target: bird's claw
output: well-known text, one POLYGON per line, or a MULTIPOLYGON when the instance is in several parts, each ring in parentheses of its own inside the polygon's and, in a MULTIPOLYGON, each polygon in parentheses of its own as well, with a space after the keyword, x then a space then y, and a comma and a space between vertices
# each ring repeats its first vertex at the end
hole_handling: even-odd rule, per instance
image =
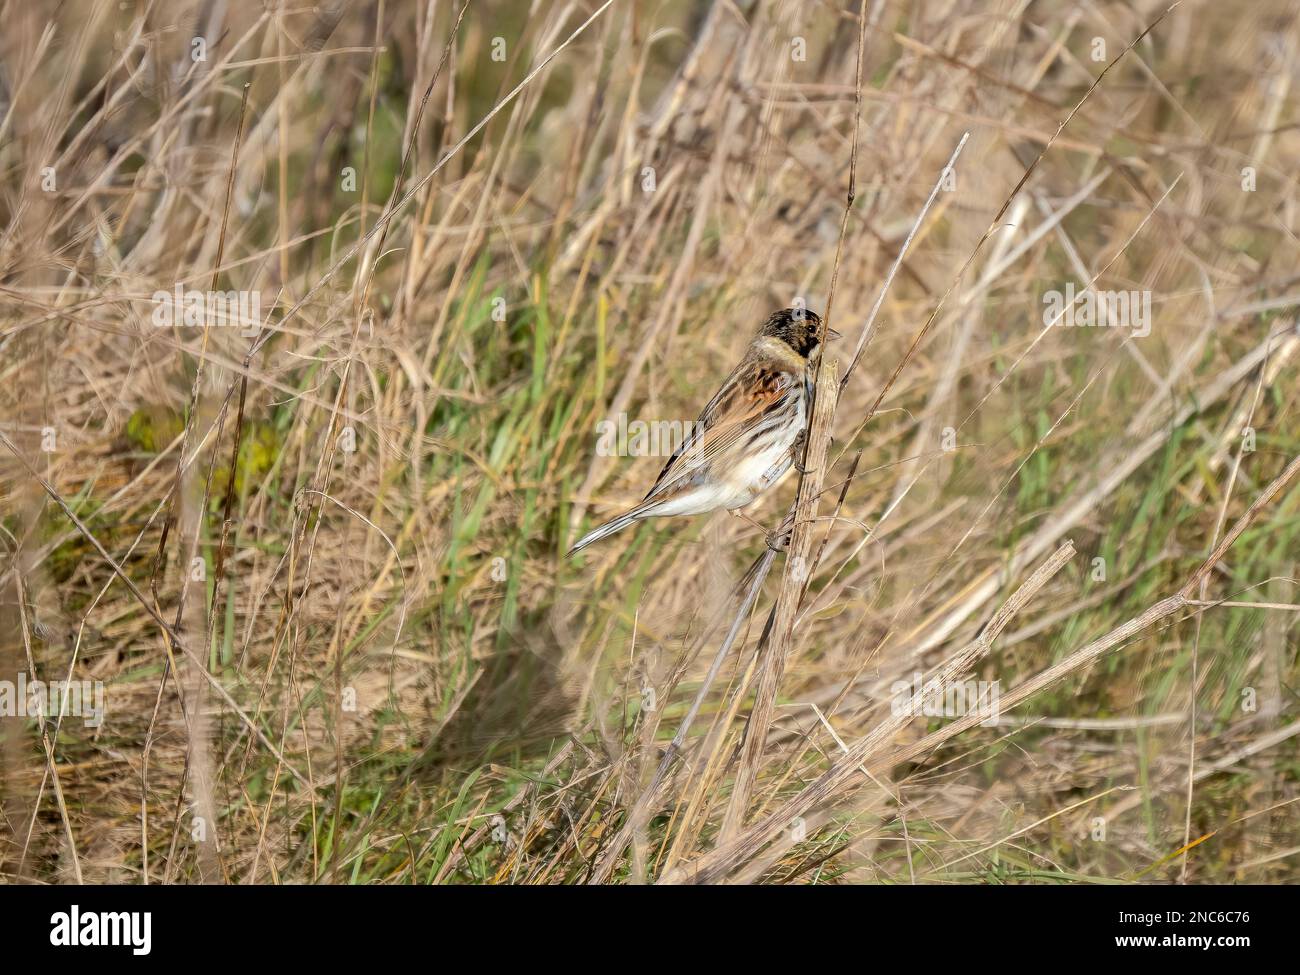
POLYGON ((769 532, 766 537, 766 544, 768 548, 775 552, 781 552, 786 550, 789 546, 792 535, 792 527, 769 532))
MULTIPOLYGON (((793 466, 797 473, 804 475, 817 469, 813 467, 807 467, 803 464, 801 459, 804 454, 803 448, 807 435, 807 431, 802 431, 796 439, 793 449, 793 466)), ((835 441, 833 437, 828 437, 827 441, 828 447, 834 445, 835 441)))

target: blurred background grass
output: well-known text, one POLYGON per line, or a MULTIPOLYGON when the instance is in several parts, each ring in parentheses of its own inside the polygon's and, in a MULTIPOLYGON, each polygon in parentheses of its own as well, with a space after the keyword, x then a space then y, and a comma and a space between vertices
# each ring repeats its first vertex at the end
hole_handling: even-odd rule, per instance
MULTIPOLYGON (((543 67, 599 5, 386 2, 300 6, 231 2, 5 4, 0 56, 0 426, 144 594, 138 599, 15 456, 0 450, 3 545, 0 676, 103 680, 108 694, 104 725, 0 718, 0 870, 9 881, 430 883, 653 880, 715 846, 752 697, 752 659, 780 572, 765 587, 673 770, 625 844, 620 834, 700 685, 764 535, 727 517, 647 523, 567 561, 561 555, 587 526, 641 497, 663 459, 599 456, 596 425, 605 418, 693 419, 767 313, 797 300, 824 311, 844 202, 853 126, 860 6, 787 2, 611 4, 543 67), (149 296, 177 285, 258 290, 272 335, 244 364, 253 340, 233 329, 156 328, 149 296), (192 657, 171 646, 155 615, 174 623, 192 657)), ((865 360, 840 399, 822 509, 825 549, 810 584, 747 821, 800 791, 890 712, 890 685, 949 657, 1062 539, 1079 553, 1015 622, 974 675, 1009 690, 1176 590, 1300 445, 1297 429, 1297 12, 1286 2, 1182 4, 1120 61, 1054 142, 1057 126, 1164 3, 867 2, 857 200, 849 218, 833 311, 846 364, 887 272, 961 134, 972 136, 889 289, 865 360), (1098 287, 1152 292, 1151 335, 1120 328, 1043 328, 1044 292, 1098 287), (957 286, 869 425, 866 410, 952 282, 957 286), (1052 145, 966 274, 957 275, 1027 166, 1052 145)), ((1008 714, 838 796, 733 878, 782 882, 1293 882, 1297 855, 1297 545, 1300 493, 1291 485, 1217 566, 1205 598, 1228 601, 1153 627, 1008 714)), ((753 514, 775 528, 794 494, 789 482, 753 514)), ((896 739, 913 742, 949 719, 917 718, 896 739)))

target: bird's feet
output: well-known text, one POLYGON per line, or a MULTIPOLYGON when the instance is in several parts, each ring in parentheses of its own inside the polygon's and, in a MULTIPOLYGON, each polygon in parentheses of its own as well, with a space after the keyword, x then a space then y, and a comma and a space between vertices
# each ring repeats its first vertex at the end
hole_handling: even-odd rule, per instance
POLYGON ((775 552, 781 552, 786 550, 789 546, 792 535, 792 527, 786 527, 766 534, 766 544, 768 548, 775 552))
MULTIPOLYGON (((800 433, 792 449, 793 455, 793 467, 798 474, 805 475, 816 468, 805 467, 802 461, 804 454, 804 442, 808 433, 805 431, 800 433)), ((829 447, 834 445, 835 441, 833 437, 829 437, 827 442, 829 447)))

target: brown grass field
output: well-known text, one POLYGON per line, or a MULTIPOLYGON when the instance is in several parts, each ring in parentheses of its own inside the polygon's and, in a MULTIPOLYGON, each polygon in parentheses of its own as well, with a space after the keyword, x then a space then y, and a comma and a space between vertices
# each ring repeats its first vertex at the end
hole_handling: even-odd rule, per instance
POLYGON ((1296 883, 1300 874, 1300 8, 1284 0, 829 0, 534 1, 3 0, 0 52, 0 878, 9 883, 497 884, 662 883, 908 884, 1296 883), (566 559, 581 533, 639 500, 665 460, 658 437, 697 415, 769 312, 801 303, 842 333, 823 358, 806 463, 746 514, 650 520, 566 559), (80 708, 24 707, 22 694, 61 680, 85 690, 80 708), (216 293, 244 296, 244 321, 222 318, 216 293), (781 552, 768 539, 788 515, 794 530, 781 552))

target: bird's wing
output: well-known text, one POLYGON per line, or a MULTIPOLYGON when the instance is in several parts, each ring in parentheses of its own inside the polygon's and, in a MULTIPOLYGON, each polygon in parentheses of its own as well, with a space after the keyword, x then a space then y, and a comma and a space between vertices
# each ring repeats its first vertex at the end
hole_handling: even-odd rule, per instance
POLYGON ((743 360, 703 410, 690 432, 667 462, 647 495, 646 500, 666 493, 684 482, 755 427, 769 412, 781 404, 789 392, 803 384, 803 377, 782 363, 756 357, 743 360))

